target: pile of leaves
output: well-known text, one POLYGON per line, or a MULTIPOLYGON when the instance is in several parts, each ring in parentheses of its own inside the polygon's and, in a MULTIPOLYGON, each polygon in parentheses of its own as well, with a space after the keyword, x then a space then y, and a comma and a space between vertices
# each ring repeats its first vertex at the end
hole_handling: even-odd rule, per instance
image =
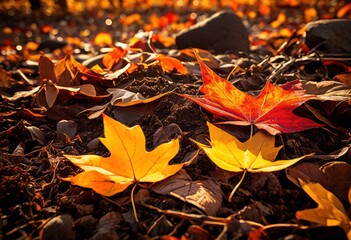
MULTIPOLYGON (((214 55, 209 51, 198 49, 175 50, 171 27, 165 26, 170 35, 165 37, 164 32, 139 32, 125 42, 114 43, 111 34, 102 31, 88 42, 68 40, 68 47, 56 42, 41 42, 50 47, 44 53, 35 42, 21 43, 22 36, 2 46, 0 81, 1 100, 0 107, 0 180, 1 238, 6 239, 28 238, 57 239, 268 239, 274 238, 309 239, 351 239, 350 205, 351 201, 350 130, 350 59, 309 50, 303 42, 303 31, 293 34, 289 25, 279 16, 268 25, 278 30, 273 34, 267 30, 251 33, 253 49, 250 56, 228 54, 214 55)), ((123 29, 133 31, 135 23, 132 16, 123 29)), ((52 32, 55 27, 46 26, 40 30, 52 32)), ((5 30, 16 35, 16 27, 5 30)))

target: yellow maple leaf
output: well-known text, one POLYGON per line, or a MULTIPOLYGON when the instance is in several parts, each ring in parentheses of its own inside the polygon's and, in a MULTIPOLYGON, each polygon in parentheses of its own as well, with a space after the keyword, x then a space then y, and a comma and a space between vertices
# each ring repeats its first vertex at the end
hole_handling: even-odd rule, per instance
MULTIPOLYGON (((299 179, 301 185, 304 191, 318 204, 317 208, 303 210, 296 213, 297 218, 320 224, 326 226, 339 226, 345 230, 348 239, 351 239, 351 222, 347 214, 343 205, 337 197, 331 192, 325 189, 322 185, 318 183, 308 182, 304 182, 303 180, 299 179)), ((348 194, 349 198, 349 202, 351 203, 351 187, 348 194)))
POLYGON ((174 174, 182 168, 185 163, 169 165, 169 161, 176 155, 179 149, 179 140, 175 139, 157 146, 153 151, 146 151, 145 144, 145 137, 139 124, 130 128, 115 120, 103 114, 104 132, 105 137, 100 139, 111 153, 109 157, 103 157, 96 155, 83 155, 79 156, 65 155, 70 161, 84 170, 84 171, 72 177, 65 178, 63 179, 69 181, 73 184, 84 187, 91 188, 98 193, 106 196, 110 196, 123 191, 129 186, 141 182, 158 182, 174 174))
POLYGON ((286 160, 280 160, 274 161, 279 151, 282 147, 275 147, 275 137, 263 131, 258 132, 244 143, 240 141, 233 136, 221 129, 208 122, 210 137, 211 141, 210 146, 194 141, 207 155, 217 166, 225 170, 233 172, 242 172, 244 173, 241 179, 229 197, 230 202, 235 191, 242 181, 247 171, 248 172, 270 172, 282 170, 292 165, 307 156, 313 155, 312 154, 306 155, 298 158, 286 160))

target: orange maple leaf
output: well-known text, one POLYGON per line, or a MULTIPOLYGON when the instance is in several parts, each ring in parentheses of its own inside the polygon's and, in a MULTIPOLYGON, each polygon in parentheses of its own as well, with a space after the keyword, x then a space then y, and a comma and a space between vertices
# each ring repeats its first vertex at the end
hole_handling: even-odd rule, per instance
POLYGON ((176 155, 179 149, 179 140, 175 139, 160 145, 150 152, 146 151, 145 146, 145 137, 139 125, 129 128, 121 123, 103 114, 104 132, 106 138, 100 138, 101 142, 107 147, 111 154, 109 157, 103 157, 96 155, 83 155, 79 156, 67 155, 64 156, 76 165, 82 168, 84 171, 72 177, 62 179, 69 181, 73 184, 84 187, 91 188, 98 193, 107 196, 111 196, 125 190, 128 186, 142 182, 158 182, 174 174, 182 168, 185 163, 169 165, 169 161, 176 155))
POLYGON ((198 104, 210 112, 216 115, 228 119, 227 124, 244 125, 254 125, 260 129, 263 129, 273 135, 284 132, 285 133, 295 132, 323 126, 309 119, 296 116, 292 111, 309 99, 316 98, 312 95, 306 95, 304 90, 286 90, 267 81, 260 94, 256 97, 241 91, 234 86, 228 81, 220 77, 213 71, 197 56, 202 73, 203 86, 199 89, 205 96, 199 97, 187 95, 182 95, 198 104))

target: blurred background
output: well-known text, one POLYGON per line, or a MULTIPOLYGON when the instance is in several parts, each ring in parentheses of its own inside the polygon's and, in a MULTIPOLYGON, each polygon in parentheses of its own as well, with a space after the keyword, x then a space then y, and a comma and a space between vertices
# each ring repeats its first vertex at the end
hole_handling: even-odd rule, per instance
POLYGON ((350 1, 346 0, 339 1, 337 0, 254 0, 103 0, 99 1, 83 0, 49 0, 45 1, 35 0, 2 0, 0 3, 0 11, 4 14, 13 15, 21 13, 24 14, 30 14, 34 12, 39 11, 48 16, 58 14, 68 13, 75 14, 80 14, 84 12, 115 11, 124 12, 147 10, 155 7, 175 9, 179 11, 192 9, 207 10, 230 9, 237 11, 246 11, 248 7, 252 11, 265 15, 269 14, 277 8, 285 7, 292 8, 313 8, 319 11, 323 10, 331 15, 336 14, 337 10, 350 1))

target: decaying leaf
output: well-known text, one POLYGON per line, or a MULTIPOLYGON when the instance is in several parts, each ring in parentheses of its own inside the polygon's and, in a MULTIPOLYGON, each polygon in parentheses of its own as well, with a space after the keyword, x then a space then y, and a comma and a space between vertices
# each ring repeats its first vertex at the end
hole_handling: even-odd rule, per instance
POLYGON ((348 85, 344 83, 336 81, 329 80, 327 81, 316 82, 312 81, 301 81, 302 84, 304 89, 305 89, 307 94, 312 94, 317 95, 320 99, 324 100, 337 101, 349 101, 351 98, 351 85, 348 85))
POLYGON ((115 89, 107 89, 108 92, 112 94, 111 104, 114 106, 124 107, 136 105, 149 103, 153 101, 157 100, 171 93, 171 91, 167 92, 148 98, 146 98, 139 93, 130 92, 130 91, 122 89, 118 89, 114 88, 115 89))
MULTIPOLYGON (((347 214, 343 205, 337 197, 332 193, 327 190, 318 183, 309 182, 305 182, 300 180, 301 185, 303 189, 318 205, 318 207, 313 209, 308 209, 296 212, 296 216, 297 218, 320 224, 326 226, 339 226, 344 229, 347 235, 348 239, 351 239, 351 222, 347 214)), ((348 195, 350 196, 351 192, 351 187, 348 195)))
POLYGON ((280 160, 274 161, 279 151, 282 147, 275 147, 275 137, 264 132, 265 131, 260 131, 245 142, 241 142, 233 136, 219 128, 208 122, 210 137, 210 146, 194 141, 207 155, 216 165, 222 169, 233 172, 243 172, 243 176, 238 185, 234 189, 229 198, 230 202, 233 194, 245 176, 246 172, 269 172, 278 171, 286 168, 306 157, 312 155, 312 154, 289 160, 280 160))
POLYGON ((85 171, 74 176, 63 179, 75 184, 84 187, 92 188, 96 192, 106 196, 111 196, 124 190, 130 185, 140 182, 158 182, 174 174, 182 168, 185 163, 170 165, 167 163, 176 155, 179 149, 179 143, 178 138, 160 145, 150 152, 145 150, 145 137, 139 125, 129 128, 109 117, 103 114, 104 130, 105 137, 100 139, 110 152, 110 156, 105 158, 97 155, 85 155, 79 156, 65 155, 71 162, 82 168, 85 171))
MULTIPOLYGON (((117 107, 123 108, 122 112, 118 111, 115 107, 115 109, 118 115, 123 119, 122 115, 126 115, 129 120, 128 123, 137 119, 142 115, 147 114, 148 111, 143 111, 143 107, 139 105, 150 103, 159 99, 172 92, 167 92, 148 98, 146 98, 139 93, 135 93, 124 89, 118 88, 108 88, 107 90, 112 96, 110 102, 105 104, 93 106, 93 107, 86 109, 79 113, 80 114, 88 111, 88 118, 93 119, 99 117, 106 109, 110 105, 117 107), (130 107, 134 107, 132 106, 139 108, 135 111, 130 107), (124 109, 124 107, 129 107, 128 109, 124 109)), ((125 120, 121 122, 126 122, 125 120)))
POLYGON ((209 215, 215 216, 222 204, 222 192, 220 186, 211 179, 199 181, 193 181, 189 175, 184 171, 180 171, 172 176, 162 181, 157 183, 152 186, 152 190, 160 194, 164 195, 168 194, 182 200, 183 201, 194 205, 206 212, 209 215))
POLYGON ((204 64, 202 60, 198 56, 198 61, 200 65, 202 73, 202 79, 204 84, 200 90, 204 95, 203 97, 198 97, 186 95, 182 95, 198 104, 215 115, 229 119, 224 123, 239 125, 249 125, 253 124, 260 129, 264 129, 273 135, 280 133, 287 133, 300 131, 312 128, 320 127, 321 125, 309 119, 296 116, 293 112, 293 110, 308 100, 316 97, 314 96, 305 94, 303 90, 286 90, 279 86, 275 86, 268 81, 265 86, 257 97, 251 95, 240 91, 228 81, 222 78, 204 64))

